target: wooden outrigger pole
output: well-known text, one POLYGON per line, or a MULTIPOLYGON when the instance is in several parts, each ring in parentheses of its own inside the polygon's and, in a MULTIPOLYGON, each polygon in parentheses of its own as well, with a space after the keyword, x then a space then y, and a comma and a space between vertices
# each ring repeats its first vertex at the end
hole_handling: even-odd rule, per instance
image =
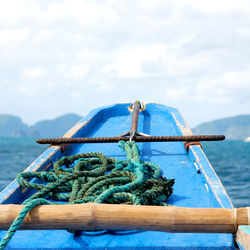
MULTIPOLYGON (((217 233, 236 233, 239 225, 250 225, 250 207, 230 209, 224 208, 190 208, 170 206, 143 206, 115 204, 86 203, 84 204, 50 205, 42 205, 35 208, 27 214, 20 229, 64 229, 87 230, 112 229, 117 230, 148 230, 153 231, 176 232, 217 233)), ((13 221, 25 205, 4 204, 0 206, 0 230, 8 229, 13 221)))

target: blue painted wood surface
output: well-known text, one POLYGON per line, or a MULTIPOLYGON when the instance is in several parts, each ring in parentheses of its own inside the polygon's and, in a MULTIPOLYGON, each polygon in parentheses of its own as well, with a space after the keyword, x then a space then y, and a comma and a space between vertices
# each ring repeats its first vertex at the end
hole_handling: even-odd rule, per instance
MULTIPOLYGON (((245 234, 250 238, 250 226, 246 225, 240 225, 238 230, 245 234)), ((244 247, 241 243, 244 243, 242 244, 247 245, 246 243, 248 242, 249 245, 249 240, 246 242, 240 242, 238 238, 237 241, 237 242, 239 249, 243 250, 247 250, 248 248, 248 246, 244 247)), ((238 236, 238 233, 237 234, 238 236)), ((246 238, 245 239, 246 241, 246 238)))
MULTIPOLYGON (((106 230, 98 232, 82 232, 75 234, 70 233, 64 230, 44 231, 46 230, 39 230, 35 231, 18 231, 8 246, 14 248, 68 248, 111 249, 161 249, 159 248, 195 249, 199 248, 206 249, 234 249, 234 243, 232 234, 205 234, 183 233, 170 233, 146 231, 116 231, 106 230)), ((141 159, 149 161, 159 165, 164 176, 175 179, 174 192, 168 201, 171 205, 186 207, 217 207, 232 208, 232 204, 221 183, 202 150, 199 146, 191 146, 189 152, 186 151, 182 142, 153 142, 149 143, 138 143, 141 153, 141 159)), ((93 111, 70 130, 64 137, 86 137, 115 136, 121 134, 130 130, 131 120, 131 115, 128 109, 129 103, 124 104, 119 104, 99 109, 93 111)), ((173 108, 153 103, 146 104, 146 109, 140 113, 138 127, 138 131, 153 135, 187 135, 192 133, 177 110, 173 108)), ((26 171, 38 171, 45 168, 49 169, 53 163, 55 161, 62 156, 87 152, 101 152, 110 157, 115 157, 119 159, 125 159, 125 155, 117 145, 118 144, 82 144, 68 145, 62 154, 59 146, 54 146, 49 148, 28 167, 26 171)), ((30 196, 29 190, 22 190, 14 180, 7 188, 0 193, 0 203, 5 204, 12 203, 16 203, 20 204, 23 200, 30 196)), ((0 231, 0 237, 4 236, 5 231, 0 231)))

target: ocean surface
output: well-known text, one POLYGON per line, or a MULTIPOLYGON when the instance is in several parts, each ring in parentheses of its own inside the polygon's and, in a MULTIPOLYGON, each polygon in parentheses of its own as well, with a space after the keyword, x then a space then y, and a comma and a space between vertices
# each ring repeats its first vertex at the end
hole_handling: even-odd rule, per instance
MULTIPOLYGON (((221 142, 210 142, 202 143, 204 151, 221 180, 235 207, 248 206, 250 205, 250 143, 241 141, 225 141, 221 142)), ((21 172, 23 170, 39 155, 47 148, 47 146, 36 144, 35 139, 25 138, 0 138, 0 191, 14 179, 17 173, 21 172)))

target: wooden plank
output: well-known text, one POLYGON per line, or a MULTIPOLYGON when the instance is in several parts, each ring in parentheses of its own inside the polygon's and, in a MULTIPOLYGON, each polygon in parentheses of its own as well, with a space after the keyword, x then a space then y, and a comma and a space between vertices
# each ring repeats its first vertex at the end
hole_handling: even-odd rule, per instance
MULTIPOLYGON (((250 208, 227 209, 225 208, 194 208, 150 206, 121 205, 107 204, 88 203, 86 204, 62 205, 44 205, 34 208, 26 217, 22 225, 21 229, 66 229, 87 230, 107 229, 124 230, 145 230, 171 232, 186 232, 209 233, 236 233, 239 224, 248 224, 250 220, 248 217, 250 208)), ((10 225, 24 206, 22 205, 9 205, 0 205, 0 229, 8 229, 10 225)))

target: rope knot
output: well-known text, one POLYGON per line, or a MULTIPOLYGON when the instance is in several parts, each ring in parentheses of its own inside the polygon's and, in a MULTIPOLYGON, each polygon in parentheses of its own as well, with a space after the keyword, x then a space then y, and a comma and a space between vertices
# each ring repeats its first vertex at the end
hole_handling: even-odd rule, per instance
POLYGON ((118 145, 126 152, 127 156, 127 160, 133 162, 140 162, 139 156, 140 154, 140 152, 137 144, 133 141, 129 142, 131 141, 124 142, 126 141, 120 141, 118 145))

